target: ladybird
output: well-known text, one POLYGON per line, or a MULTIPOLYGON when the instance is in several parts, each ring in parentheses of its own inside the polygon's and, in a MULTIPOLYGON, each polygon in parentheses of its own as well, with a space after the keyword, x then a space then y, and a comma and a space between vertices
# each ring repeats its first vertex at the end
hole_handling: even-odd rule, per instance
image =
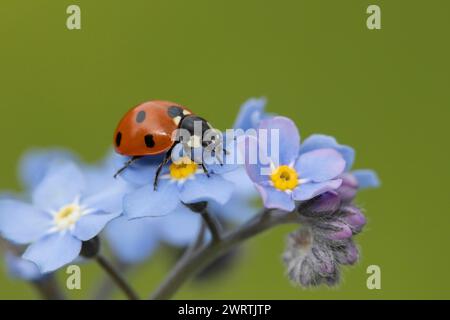
MULTIPOLYGON (((206 120, 196 115, 186 107, 176 103, 168 101, 155 100, 142 103, 136 106, 127 112, 120 121, 114 133, 114 141, 115 151, 122 155, 131 157, 115 175, 115 178, 135 161, 144 156, 149 156, 164 155, 163 159, 157 169, 154 181, 154 189, 156 190, 159 175, 164 165, 168 163, 173 149, 180 139, 174 137, 174 132, 178 129, 186 129, 190 135, 190 141, 182 141, 192 148, 200 146, 204 147, 212 144, 217 145, 221 137, 216 137, 205 144, 203 136, 206 130, 211 129, 215 130, 206 120), (194 127, 197 121, 201 126, 201 136, 195 135, 194 127)), ((201 163, 203 170, 208 177, 209 175, 208 171, 203 163, 201 163)))

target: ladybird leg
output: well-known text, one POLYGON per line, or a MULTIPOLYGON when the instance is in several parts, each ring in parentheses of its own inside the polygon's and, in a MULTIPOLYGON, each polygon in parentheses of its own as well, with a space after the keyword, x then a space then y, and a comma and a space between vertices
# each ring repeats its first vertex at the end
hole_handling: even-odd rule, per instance
POLYGON ((159 180, 159 176, 163 167, 169 162, 171 155, 172 147, 165 155, 163 161, 158 165, 155 176, 153 186, 155 191, 157 190, 158 180, 159 180))
POLYGON ((134 156, 126 162, 122 168, 121 168, 114 174, 114 178, 117 178, 118 174, 119 175, 132 164, 136 161, 142 157, 140 156, 134 156))
POLYGON ((203 162, 201 165, 204 172, 207 176, 209 179, 210 175, 209 172, 203 162))
POLYGON ((219 165, 222 167, 224 165, 223 160, 222 158, 218 157, 217 160, 219 161, 219 165))
POLYGON ((215 148, 214 156, 218 161, 220 166, 223 166, 224 164, 224 156, 231 154, 221 145, 215 148), (220 152, 222 152, 222 155, 220 155, 220 152))
POLYGON ((210 175, 209 172, 206 167, 204 163, 204 154, 202 149, 202 157, 201 166, 204 172, 207 176, 209 179, 210 175))
POLYGON ((223 166, 224 165, 223 158, 224 157, 222 157, 217 153, 219 152, 215 152, 215 157, 218 161, 220 166, 223 166))

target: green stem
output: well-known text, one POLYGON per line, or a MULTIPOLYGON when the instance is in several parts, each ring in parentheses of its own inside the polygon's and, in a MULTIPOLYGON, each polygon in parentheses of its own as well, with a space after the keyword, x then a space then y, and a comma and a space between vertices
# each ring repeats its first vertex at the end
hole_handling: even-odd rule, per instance
POLYGON ((221 237, 221 228, 219 222, 215 219, 216 218, 212 215, 205 209, 200 213, 202 217, 204 222, 207 226, 211 233, 212 238, 213 242, 217 242, 220 241, 221 237))
POLYGON ((98 263, 103 269, 123 292, 128 298, 130 300, 139 300, 138 296, 127 282, 114 268, 103 256, 99 255, 97 255, 95 259, 98 263))
POLYGON ((220 256, 239 244, 254 236, 281 224, 292 223, 298 222, 298 212, 285 213, 276 211, 265 210, 257 215, 241 227, 236 230, 229 233, 221 239, 217 241, 212 241, 207 245, 198 249, 185 259, 180 259, 168 276, 150 298, 157 300, 169 299, 178 291, 181 286, 197 272, 202 269, 216 258, 220 256))
MULTIPOLYGON (((114 291, 115 287, 114 289, 115 283, 111 281, 110 282, 109 276, 105 275, 92 298, 95 300, 104 300, 109 299, 114 291)), ((116 267, 117 271, 121 273, 123 275, 130 271, 130 265, 122 263, 119 261, 113 261, 116 267)))
POLYGON ((50 300, 64 300, 65 298, 59 287, 57 282, 53 274, 49 275, 48 275, 43 278, 38 280, 32 281, 32 283, 43 299, 50 300))

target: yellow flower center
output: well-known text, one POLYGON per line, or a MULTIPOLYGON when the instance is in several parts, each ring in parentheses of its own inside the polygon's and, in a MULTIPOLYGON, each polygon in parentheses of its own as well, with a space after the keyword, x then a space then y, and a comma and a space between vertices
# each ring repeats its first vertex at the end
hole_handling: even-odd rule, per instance
POLYGON ((55 214, 54 219, 56 225, 59 230, 62 230, 70 227, 76 223, 81 216, 82 214, 82 210, 80 206, 76 204, 71 204, 63 207, 55 214))
POLYGON ((181 180, 186 179, 193 175, 197 172, 198 165, 189 158, 187 157, 183 157, 178 160, 170 165, 170 174, 171 178, 177 180, 181 180))
POLYGON ((271 180, 273 185, 276 189, 284 191, 289 190, 293 190, 298 184, 298 175, 296 171, 292 168, 286 165, 283 165, 278 167, 272 172, 271 176, 271 180))

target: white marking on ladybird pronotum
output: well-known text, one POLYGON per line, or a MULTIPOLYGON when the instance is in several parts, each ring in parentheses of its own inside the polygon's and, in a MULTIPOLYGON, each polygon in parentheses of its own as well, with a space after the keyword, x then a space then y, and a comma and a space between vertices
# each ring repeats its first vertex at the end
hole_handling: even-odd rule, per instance
POLYGON ((202 145, 202 141, 201 137, 196 135, 192 135, 187 143, 188 147, 193 148, 200 148, 202 145))
POLYGON ((178 126, 179 125, 182 118, 179 116, 177 116, 173 118, 173 122, 176 123, 174 124, 178 126))

